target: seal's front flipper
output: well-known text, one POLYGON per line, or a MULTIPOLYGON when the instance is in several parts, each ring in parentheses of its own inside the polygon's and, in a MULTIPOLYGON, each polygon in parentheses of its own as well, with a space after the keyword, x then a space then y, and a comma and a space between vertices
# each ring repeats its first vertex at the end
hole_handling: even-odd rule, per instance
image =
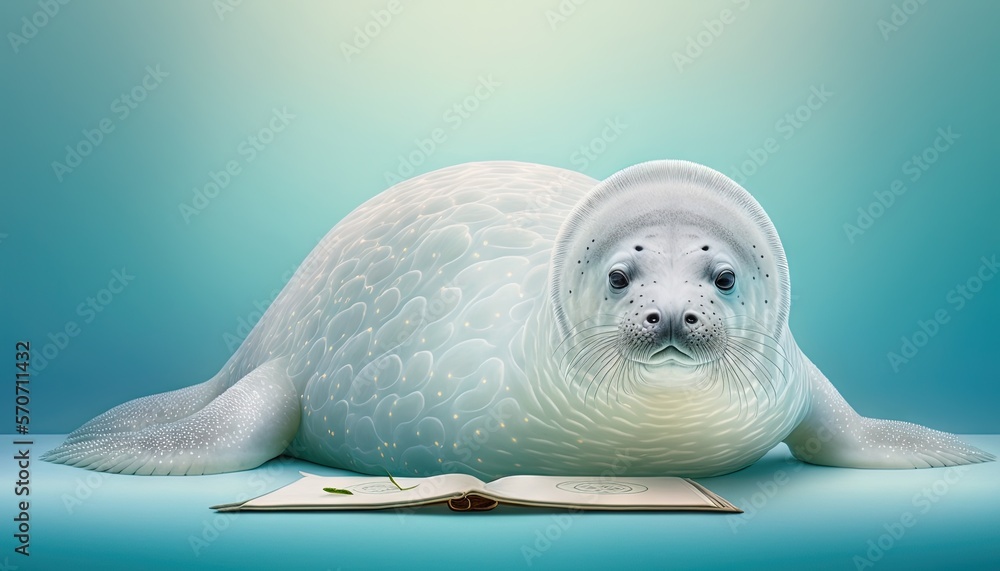
POLYGON ((868 418, 858 415, 819 370, 807 360, 812 392, 812 405, 804 419, 785 440, 795 457, 805 462, 822 465, 843 467, 892 469, 940 467, 993 461, 996 456, 963 442, 954 435, 907 422, 868 418))
MULTIPOLYGON (((288 446, 298 429, 300 418, 300 398, 286 372, 287 360, 279 359, 267 363, 254 370, 191 415, 169 422, 154 422, 132 431, 83 431, 90 423, 74 433, 74 437, 43 456, 44 460, 107 472, 144 475, 190 475, 228 472, 253 468, 278 455, 288 446)), ((113 418, 105 418, 98 426, 115 423, 113 418)), ((113 409, 92 423, 117 410, 113 409)), ((172 393, 155 396, 164 397, 172 393)))

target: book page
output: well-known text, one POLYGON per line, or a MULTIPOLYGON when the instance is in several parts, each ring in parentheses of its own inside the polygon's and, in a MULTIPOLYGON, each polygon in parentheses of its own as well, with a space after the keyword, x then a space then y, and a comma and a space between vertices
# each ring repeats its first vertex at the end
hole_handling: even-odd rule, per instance
POLYGON ((394 478, 401 488, 416 487, 401 491, 385 476, 341 477, 324 477, 308 475, 284 487, 239 505, 239 509, 309 509, 370 508, 425 504, 461 496, 470 491, 479 492, 483 490, 483 482, 472 476, 461 474, 448 474, 424 478, 394 478), (326 492, 322 489, 327 487, 348 490, 351 495, 326 492))
POLYGON ((619 509, 626 508, 645 509, 669 507, 696 509, 714 509, 720 506, 690 482, 682 478, 668 477, 574 477, 552 476, 508 476, 485 485, 488 495, 502 501, 538 505, 561 505, 592 509, 619 509))

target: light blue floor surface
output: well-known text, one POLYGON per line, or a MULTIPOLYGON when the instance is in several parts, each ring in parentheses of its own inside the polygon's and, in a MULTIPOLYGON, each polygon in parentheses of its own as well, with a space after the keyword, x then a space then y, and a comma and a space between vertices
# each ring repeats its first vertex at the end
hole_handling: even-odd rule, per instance
MULTIPOLYGON (((794 461, 783 444, 748 469, 722 477, 699 479, 701 483, 747 511, 741 515, 685 513, 581 513, 504 506, 487 513, 454 513, 440 506, 403 511, 332 513, 215 513, 207 506, 257 496, 299 478, 299 469, 328 476, 348 473, 292 459, 278 458, 251 472, 197 477, 140 477, 101 474, 38 461, 37 456, 58 444, 63 436, 32 436, 29 496, 14 497, 17 476, 15 436, 5 440, 4 550, 0 569, 189 569, 201 568, 334 570, 439 568, 512 569, 852 569, 1000 569, 1000 462, 967 467, 900 471, 851 470, 811 466, 794 461), (19 500, 29 500, 30 557, 14 553, 19 500)), ((1000 435, 965 437, 967 441, 996 454, 1000 451, 1000 435)))

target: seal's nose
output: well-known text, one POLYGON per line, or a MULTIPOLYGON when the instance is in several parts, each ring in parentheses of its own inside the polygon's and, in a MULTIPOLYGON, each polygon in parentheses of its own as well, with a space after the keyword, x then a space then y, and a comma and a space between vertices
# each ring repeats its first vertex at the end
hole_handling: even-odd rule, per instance
POLYGON ((654 334, 657 342, 672 345, 683 344, 689 332, 703 324, 703 316, 694 309, 670 306, 655 305, 651 307, 647 307, 644 312, 639 313, 639 317, 642 321, 642 327, 654 334))
MULTIPOLYGON (((653 308, 646 311, 643 315, 644 326, 654 326, 661 323, 664 319, 664 316, 660 309, 653 308)), ((687 310, 675 313, 672 315, 679 315, 684 324, 691 325, 697 325, 700 321, 700 316, 695 310, 687 310)), ((660 325, 660 328, 671 325, 668 323, 660 325)), ((669 319, 674 319, 674 316, 669 319)))

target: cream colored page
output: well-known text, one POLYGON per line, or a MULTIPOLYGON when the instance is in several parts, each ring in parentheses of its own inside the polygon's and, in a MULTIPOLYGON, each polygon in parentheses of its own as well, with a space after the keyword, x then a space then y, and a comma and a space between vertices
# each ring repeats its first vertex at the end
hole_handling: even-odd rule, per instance
POLYGON ((670 506, 699 507, 715 507, 715 503, 683 478, 661 477, 612 478, 592 477, 529 476, 509 476, 490 483, 485 486, 489 495, 497 499, 529 503, 571 505, 583 507, 592 506, 624 507, 629 506, 645 507, 670 506))
POLYGON ((267 508, 272 507, 313 507, 332 508, 350 506, 363 506, 410 505, 455 497, 470 491, 481 491, 484 483, 474 477, 462 474, 447 474, 425 478, 394 478, 401 487, 417 486, 407 490, 400 490, 385 476, 345 477, 323 477, 307 475, 299 480, 275 491, 245 503, 243 507, 267 508), (327 487, 350 490, 352 494, 340 494, 323 491, 327 487))

